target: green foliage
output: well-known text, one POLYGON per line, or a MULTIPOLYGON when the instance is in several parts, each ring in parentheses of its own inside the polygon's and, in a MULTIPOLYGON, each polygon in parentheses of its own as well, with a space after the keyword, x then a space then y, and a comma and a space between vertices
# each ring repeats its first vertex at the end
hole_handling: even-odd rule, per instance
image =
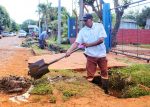
POLYGON ((5 28, 10 26, 10 17, 6 9, 4 9, 6 8, 0 5, 0 26, 4 26, 5 28))
POLYGON ((124 92, 122 96, 124 98, 133 98, 141 96, 150 95, 150 91, 147 91, 142 89, 138 86, 134 86, 132 87, 128 87, 128 89, 126 89, 122 92, 124 92))
POLYGON ((137 15, 137 24, 142 27, 144 28, 145 27, 147 18, 150 18, 150 7, 145 7, 142 11, 142 12, 137 15))
POLYGON ((52 94, 53 92, 52 86, 48 85, 50 84, 41 83, 36 85, 35 86, 31 92, 31 94, 45 95, 46 94, 52 94))
POLYGON ((20 29, 26 30, 24 31, 28 32, 28 26, 29 24, 34 25, 36 25, 37 22, 31 19, 27 19, 29 20, 26 20, 22 23, 20 27, 22 28, 20 29))
POLYGON ((53 89, 51 85, 49 83, 46 77, 42 77, 44 78, 41 78, 35 81, 33 81, 34 87, 32 91, 31 90, 31 94, 36 94, 40 95, 51 94, 53 93, 53 89))
POLYGON ((146 87, 150 87, 150 65, 148 64, 135 64, 124 68, 116 69, 111 69, 111 75, 109 81, 110 79, 110 87, 113 89, 118 90, 122 92, 122 97, 136 97, 144 95, 149 95, 150 93, 150 91, 147 91, 142 89, 138 87, 138 84, 141 84, 145 86, 146 87))
POLYGON ((14 21, 11 22, 10 31, 13 32, 20 30, 19 29, 19 25, 14 21))

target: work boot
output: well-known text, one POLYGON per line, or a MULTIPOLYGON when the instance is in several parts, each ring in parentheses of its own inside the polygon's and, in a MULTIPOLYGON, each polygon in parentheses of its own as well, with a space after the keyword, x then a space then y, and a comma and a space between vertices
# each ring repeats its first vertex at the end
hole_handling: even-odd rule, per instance
POLYGON ((101 81, 102 83, 102 87, 105 93, 105 94, 109 94, 108 90, 109 84, 108 83, 108 79, 103 79, 102 77, 101 81))

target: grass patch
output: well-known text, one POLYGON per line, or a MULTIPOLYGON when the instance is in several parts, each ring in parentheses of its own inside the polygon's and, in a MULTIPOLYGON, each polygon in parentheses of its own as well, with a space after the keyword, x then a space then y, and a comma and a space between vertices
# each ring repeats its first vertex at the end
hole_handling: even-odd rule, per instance
POLYGON ((37 80, 33 82, 34 86, 33 90, 29 93, 33 94, 42 95, 48 94, 52 94, 53 92, 52 86, 51 86, 47 80, 47 78, 45 77, 42 78, 37 80))
POLYGON ((143 45, 139 45, 139 47, 143 48, 147 48, 150 49, 150 44, 141 44, 143 45))
POLYGON ((85 94, 89 88, 90 85, 88 81, 84 78, 82 76, 80 73, 76 73, 70 70, 64 70, 58 71, 52 70, 51 72, 39 79, 35 81, 33 81, 34 86, 35 86, 33 90, 30 92, 33 94, 42 95, 46 94, 50 94, 50 97, 49 102, 52 103, 56 103, 56 96, 53 96, 56 94, 53 94, 53 90, 57 90, 60 94, 60 97, 61 95, 64 102, 72 97, 80 97, 84 95, 86 95, 85 94))
POLYGON ((43 53, 41 52, 44 50, 40 49, 37 45, 32 45, 32 49, 33 49, 35 53, 39 55, 43 53))
POLYGON ((141 84, 145 86, 150 88, 150 65, 148 64, 134 64, 136 65, 132 65, 124 68, 116 69, 111 69, 110 84, 111 88, 117 90, 121 91, 122 92, 122 96, 125 97, 136 97, 144 95, 149 95, 149 91, 148 93, 147 91, 140 88, 138 88, 138 84, 141 84), (137 91, 134 90, 138 89, 137 90, 137 91), (133 96, 132 94, 133 91, 133 96))
POLYGON ((60 91, 62 94, 63 95, 62 98, 64 101, 68 100, 70 98, 75 96, 76 97, 83 96, 86 91, 88 90, 89 86, 89 85, 86 80, 82 79, 78 79, 80 80, 69 83, 64 82, 60 82, 56 84, 55 85, 56 89, 60 91))
POLYGON ((135 98, 141 96, 150 95, 150 91, 144 90, 142 89, 138 86, 131 86, 133 87, 129 87, 129 88, 124 90, 124 92, 122 96, 124 98, 135 98))
POLYGON ((36 85, 31 92, 31 94, 36 94, 41 95, 52 94, 53 92, 52 86, 48 84, 45 84, 41 83, 41 84, 36 85))

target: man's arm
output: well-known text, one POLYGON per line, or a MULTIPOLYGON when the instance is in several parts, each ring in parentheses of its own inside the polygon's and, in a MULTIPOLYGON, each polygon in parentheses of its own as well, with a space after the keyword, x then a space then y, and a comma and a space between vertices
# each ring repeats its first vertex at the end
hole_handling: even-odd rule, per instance
POLYGON ((101 39, 100 37, 97 41, 90 43, 83 43, 82 45, 86 47, 86 48, 89 47, 96 46, 102 43, 103 43, 104 39, 103 36, 101 39))
POLYGON ((70 56, 73 50, 74 50, 78 47, 79 43, 75 42, 74 42, 69 49, 68 49, 66 53, 66 57, 70 56))

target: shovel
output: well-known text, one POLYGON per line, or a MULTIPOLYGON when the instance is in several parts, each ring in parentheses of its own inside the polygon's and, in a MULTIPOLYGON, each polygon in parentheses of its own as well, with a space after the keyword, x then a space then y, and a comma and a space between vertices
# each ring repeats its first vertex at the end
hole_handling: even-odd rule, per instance
MULTIPOLYGON (((43 59, 40 60, 34 63, 28 63, 28 69, 29 67, 28 75, 29 75, 35 79, 39 79, 40 78, 44 75, 49 72, 48 66, 51 64, 52 64, 66 57, 66 54, 62 56, 61 57, 54 60, 48 63, 45 63, 43 59)), ((78 48, 74 50, 70 53, 73 53, 79 50, 81 48, 78 48)))

